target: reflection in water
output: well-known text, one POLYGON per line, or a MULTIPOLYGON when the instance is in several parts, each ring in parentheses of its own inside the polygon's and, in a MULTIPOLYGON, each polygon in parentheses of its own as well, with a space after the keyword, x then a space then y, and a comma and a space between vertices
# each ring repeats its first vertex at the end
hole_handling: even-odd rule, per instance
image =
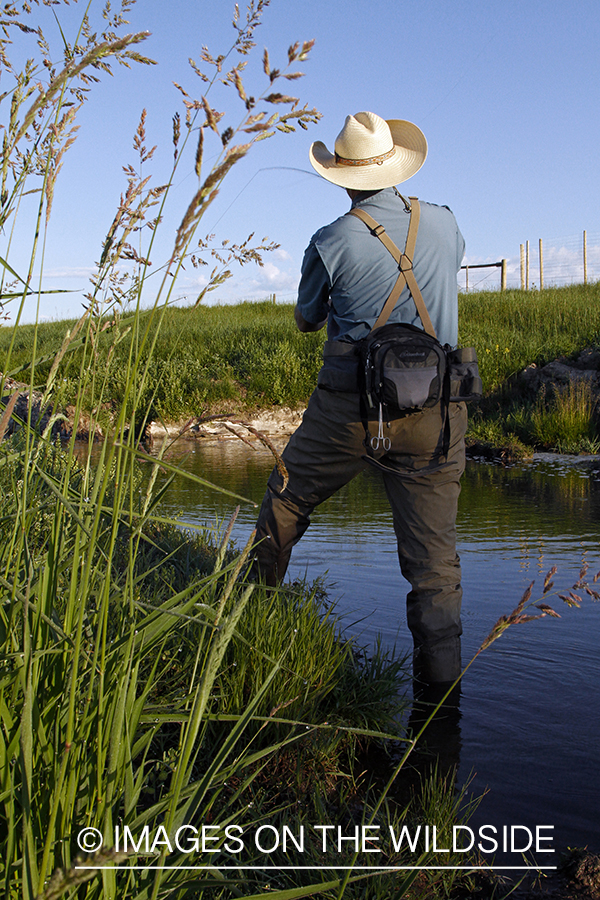
MULTIPOLYGON (((473 773, 472 792, 490 791, 473 817, 474 827, 489 823, 496 825, 554 825, 555 846, 586 846, 599 850, 600 686, 597 645, 600 628, 600 605, 585 593, 581 609, 570 609, 554 596, 549 601, 562 615, 560 622, 550 618, 511 628, 476 660, 462 682, 462 753, 460 777, 464 782, 473 773)), ((463 483, 459 515, 459 551, 464 571, 463 662, 471 658, 498 617, 513 610, 528 584, 535 579, 534 597, 541 596, 543 578, 552 565, 559 567, 554 583, 564 593, 577 580, 583 562, 590 565, 589 579, 600 569, 600 464, 595 460, 543 457, 510 469, 469 462, 463 483)), ((404 612, 407 587, 398 568, 390 510, 378 474, 369 470, 316 510, 311 527, 294 551, 289 576, 314 578, 324 575, 347 629, 363 643, 373 642, 377 633, 402 653, 412 649, 404 612)), ((184 467, 260 504, 272 461, 268 451, 253 452, 234 442, 188 448, 184 467)), ((162 512, 180 514, 188 523, 210 523, 228 516, 236 502, 178 477, 168 492, 162 512)), ((249 538, 257 509, 243 504, 233 535, 240 546, 249 538)), ((537 862, 552 866, 555 857, 548 853, 537 862)))

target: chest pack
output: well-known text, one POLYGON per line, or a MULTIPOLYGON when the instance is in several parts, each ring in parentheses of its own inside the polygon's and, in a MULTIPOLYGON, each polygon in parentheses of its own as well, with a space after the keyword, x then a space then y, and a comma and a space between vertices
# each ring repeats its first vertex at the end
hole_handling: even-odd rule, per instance
POLYGON ((399 250, 380 224, 361 208, 355 208, 348 213, 359 218, 384 245, 398 264, 400 274, 370 333, 356 347, 360 360, 359 370, 361 401, 366 407, 364 416, 367 450, 392 447, 389 438, 384 437, 383 422, 400 414, 414 412, 440 404, 444 421, 443 453, 447 453, 449 438, 448 404, 453 401, 468 400, 482 396, 482 385, 478 370, 475 348, 453 349, 439 342, 413 271, 413 262, 420 216, 420 206, 417 198, 411 197, 409 227, 404 254, 399 250), (406 284, 413 299, 424 329, 408 324, 386 324, 406 284), (370 437, 368 421, 376 410, 378 421, 378 437, 370 437))

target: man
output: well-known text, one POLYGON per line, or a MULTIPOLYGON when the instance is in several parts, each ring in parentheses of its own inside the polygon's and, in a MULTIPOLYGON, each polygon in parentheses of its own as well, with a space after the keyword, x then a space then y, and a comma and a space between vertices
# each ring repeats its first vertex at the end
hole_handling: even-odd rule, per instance
MULTIPOLYGON (((407 616, 414 642, 414 670, 416 679, 429 686, 452 682, 460 673, 460 637, 461 573, 455 546, 456 510, 464 463, 465 403, 443 403, 415 412, 399 413, 381 428, 385 439, 365 449, 365 405, 361 401, 355 343, 368 335, 399 277, 399 266, 375 233, 354 215, 345 215, 314 234, 304 256, 295 320, 301 332, 316 331, 327 323, 328 333, 322 370, 302 422, 282 454, 290 478, 286 485, 276 468, 271 475, 258 520, 255 567, 266 582, 273 585, 285 575, 292 548, 308 527, 312 510, 373 462, 381 471, 392 510, 401 569, 412 588, 407 598, 407 616)), ((315 170, 327 180, 347 189, 353 208, 363 210, 382 226, 403 253, 411 216, 409 203, 394 188, 417 172, 428 154, 425 137, 414 124, 400 120, 385 121, 369 111, 348 116, 331 154, 320 141, 312 145, 309 158, 315 170)), ((464 254, 464 241, 450 209, 422 203, 412 268, 440 343, 456 346, 458 325, 456 275, 464 254)), ((408 288, 404 287, 388 321, 423 326, 408 288)))

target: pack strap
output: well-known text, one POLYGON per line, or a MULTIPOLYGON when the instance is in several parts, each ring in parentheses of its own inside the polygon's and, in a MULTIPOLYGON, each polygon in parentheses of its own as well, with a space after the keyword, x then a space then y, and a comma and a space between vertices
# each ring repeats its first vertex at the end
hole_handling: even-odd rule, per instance
POLYGON ((378 237, 399 265, 400 273, 390 294, 374 325, 373 330, 383 326, 387 321, 399 298, 405 285, 409 289, 425 331, 433 337, 437 338, 433 325, 413 272, 413 261, 420 218, 420 205, 417 197, 410 197, 411 205, 411 212, 405 249, 403 255, 389 236, 383 226, 361 208, 354 208, 348 213, 361 219, 376 237, 378 237))

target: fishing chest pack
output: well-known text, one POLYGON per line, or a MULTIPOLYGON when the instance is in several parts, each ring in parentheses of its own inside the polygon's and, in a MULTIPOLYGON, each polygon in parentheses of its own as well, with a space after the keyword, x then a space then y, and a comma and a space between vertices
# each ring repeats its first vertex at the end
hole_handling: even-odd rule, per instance
MULTIPOLYGON (((412 265, 420 216, 420 206, 417 198, 409 197, 410 204, 402 197, 411 216, 404 254, 399 250, 380 224, 361 208, 354 208, 348 214, 360 218, 374 235, 379 238, 398 264, 399 275, 390 295, 367 337, 353 344, 336 341, 325 342, 324 357, 336 366, 332 357, 358 356, 358 385, 364 410, 367 449, 378 449, 381 442, 385 450, 390 449, 390 442, 383 434, 383 421, 434 406, 441 402, 446 412, 448 403, 475 399, 482 396, 482 383, 479 375, 476 351, 474 347, 454 349, 439 342, 414 274, 412 265), (406 284, 413 299, 424 329, 408 324, 386 324, 406 284), (371 438, 367 422, 376 410, 379 428, 377 438, 371 438)), ((331 390, 344 390, 344 386, 335 387, 320 379, 319 386, 331 390)), ((444 453, 447 449, 448 433, 444 441, 444 453)))

